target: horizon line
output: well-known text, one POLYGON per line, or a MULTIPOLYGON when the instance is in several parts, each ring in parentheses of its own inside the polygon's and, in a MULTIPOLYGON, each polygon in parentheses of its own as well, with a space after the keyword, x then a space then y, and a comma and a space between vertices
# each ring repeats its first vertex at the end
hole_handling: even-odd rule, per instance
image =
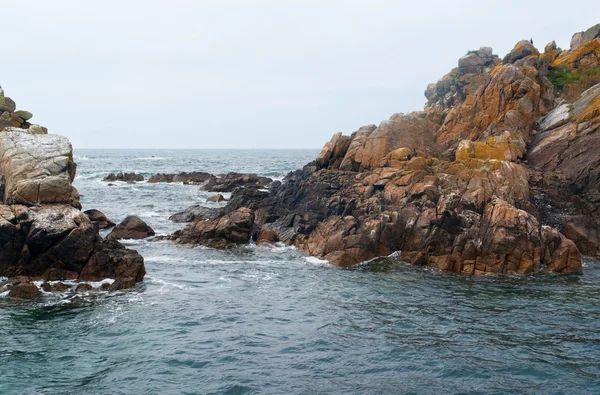
POLYGON ((107 150, 319 150, 323 147, 315 148, 91 148, 77 147, 73 147, 73 149, 84 149, 107 150))

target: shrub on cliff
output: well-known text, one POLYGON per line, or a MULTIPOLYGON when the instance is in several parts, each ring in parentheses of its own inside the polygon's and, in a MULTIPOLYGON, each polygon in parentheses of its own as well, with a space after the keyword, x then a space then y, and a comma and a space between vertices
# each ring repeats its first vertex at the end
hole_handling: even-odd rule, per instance
POLYGON ((577 69, 570 71, 563 67, 553 69, 548 72, 547 78, 551 81, 558 93, 562 95, 566 99, 571 102, 576 101, 584 91, 597 84, 600 83, 600 67, 577 69))

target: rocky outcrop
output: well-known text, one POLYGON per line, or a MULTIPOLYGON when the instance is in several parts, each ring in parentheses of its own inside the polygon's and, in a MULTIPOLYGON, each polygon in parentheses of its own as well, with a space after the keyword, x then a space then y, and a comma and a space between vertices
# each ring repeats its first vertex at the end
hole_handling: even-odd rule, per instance
POLYGON ((145 180, 144 176, 136 173, 118 172, 120 173, 110 173, 102 179, 103 181, 112 182, 116 181, 127 182, 140 182, 145 180))
MULTIPOLYGON (((4 205, 0 207, 0 276, 12 277, 25 276, 50 280, 79 279, 90 263, 99 258, 98 254, 110 253, 87 216, 69 205, 47 205, 32 207, 17 205, 8 206, 4 205)), ((97 272, 100 277, 119 279, 124 270, 117 270, 120 265, 127 265, 124 259, 116 259, 111 262, 116 267, 97 272)), ((135 257, 138 272, 142 272, 144 267, 142 258, 137 252, 126 249, 116 242, 108 246, 113 249, 126 251, 129 257, 135 257)))
MULTIPOLYGON (((115 258, 94 273, 103 278, 111 277, 124 286, 131 286, 142 280, 144 271, 143 259, 137 252, 129 250, 117 243, 107 245, 99 235, 98 230, 87 215, 80 211, 79 194, 71 184, 75 176, 76 166, 73 160, 71 144, 65 137, 48 134, 45 128, 27 123, 32 115, 25 111, 17 111, 14 102, 5 96, 0 87, 0 106, 3 118, 7 120, 6 113, 21 120, 8 127, 0 125, 0 168, 2 199, 0 206, 0 277, 17 278, 16 282, 11 280, 9 296, 16 298, 39 297, 40 291, 31 281, 35 279, 56 280, 78 280, 86 270, 92 270, 87 266, 102 258, 102 254, 108 254, 115 258)), ((90 214, 96 218, 99 212, 90 214)))
POLYGON ((426 90, 427 104, 423 112, 395 115, 378 126, 368 125, 347 136, 337 133, 324 147, 314 162, 287 176, 283 183, 274 183, 268 191, 251 188, 234 190, 228 203, 215 218, 194 221, 173 237, 179 242, 217 246, 229 246, 250 239, 282 242, 294 245, 310 254, 341 265, 348 265, 397 252, 402 259, 417 265, 426 265, 458 273, 474 274, 576 273, 582 271, 581 252, 594 255, 598 253, 599 203, 596 139, 600 136, 598 87, 589 88, 570 103, 562 96, 565 83, 577 80, 580 70, 587 70, 585 75, 593 75, 598 64, 596 46, 600 44, 599 29, 594 27, 574 37, 570 50, 560 50, 555 43, 548 44, 542 55, 529 40, 522 40, 501 60, 487 47, 467 53, 453 70, 426 90), (219 223, 221 229, 233 228, 236 232, 216 232, 219 223), (571 74, 564 77, 563 67, 571 74))
POLYGON ((106 237, 108 239, 143 239, 155 235, 155 231, 147 224, 137 216, 128 216, 111 231, 106 237))

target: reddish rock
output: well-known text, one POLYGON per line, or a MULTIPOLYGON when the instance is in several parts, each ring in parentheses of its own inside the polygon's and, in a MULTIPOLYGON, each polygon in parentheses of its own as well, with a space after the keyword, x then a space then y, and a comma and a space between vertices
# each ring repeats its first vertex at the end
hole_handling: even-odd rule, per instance
POLYGON ((266 244, 271 244, 275 243, 279 240, 277 234, 271 229, 264 227, 263 227, 256 240, 257 245, 266 244))

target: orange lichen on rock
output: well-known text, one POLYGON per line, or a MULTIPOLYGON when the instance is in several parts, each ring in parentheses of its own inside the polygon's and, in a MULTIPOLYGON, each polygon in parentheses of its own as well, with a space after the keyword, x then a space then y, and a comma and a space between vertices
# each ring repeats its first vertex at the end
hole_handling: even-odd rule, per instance
POLYGON ((573 69, 589 67, 595 67, 600 66, 600 38, 596 38, 596 39, 586 42, 572 50, 564 51, 555 59, 549 64, 553 68, 559 68, 563 67, 569 69, 573 69))
POLYGON ((518 135, 512 140, 510 133, 506 132, 499 136, 493 136, 488 138, 485 142, 465 140, 461 141, 458 146, 455 154, 456 160, 463 161, 473 159, 481 159, 485 160, 492 159, 514 161, 523 155, 525 149, 525 145, 518 135))

